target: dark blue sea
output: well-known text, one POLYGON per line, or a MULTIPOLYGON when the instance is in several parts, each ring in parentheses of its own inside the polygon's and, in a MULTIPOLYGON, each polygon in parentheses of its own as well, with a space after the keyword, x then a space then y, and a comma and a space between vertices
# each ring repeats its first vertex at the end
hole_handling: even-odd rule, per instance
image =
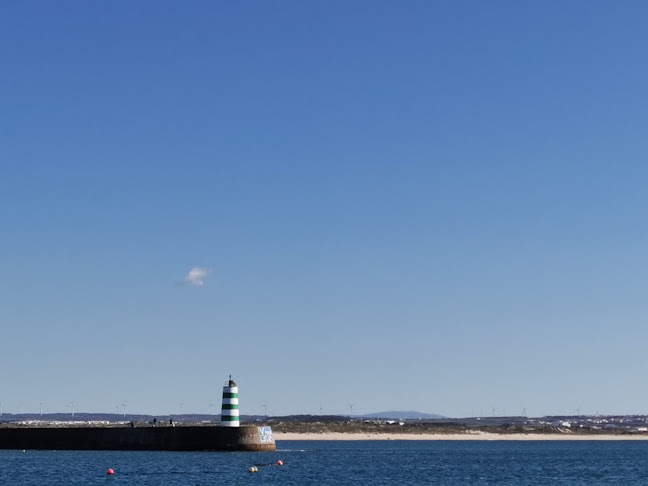
POLYGON ((88 484, 145 486, 150 485, 323 485, 332 484, 372 485, 417 484, 448 485, 629 485, 648 484, 648 441, 593 441, 589 442, 543 441, 530 442, 510 441, 373 441, 331 442, 279 441, 277 453, 223 453, 68 451, 0 451, 0 485, 84 485, 88 484), (249 467, 259 463, 258 473, 248 473, 249 467), (280 460, 284 461, 282 466, 265 465, 280 460), (106 475, 107 468, 114 469, 115 475, 106 475))

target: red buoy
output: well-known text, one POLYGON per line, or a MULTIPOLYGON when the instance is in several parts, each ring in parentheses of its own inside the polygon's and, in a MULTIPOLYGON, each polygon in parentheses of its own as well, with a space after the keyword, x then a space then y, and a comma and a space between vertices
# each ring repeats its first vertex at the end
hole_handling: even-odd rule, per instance
POLYGON ((280 466, 284 464, 283 463, 281 460, 277 460, 277 463, 276 464, 280 466))
POLYGON ((109 475, 113 475, 114 474, 114 470, 111 468, 110 467, 107 471, 108 476, 109 475))

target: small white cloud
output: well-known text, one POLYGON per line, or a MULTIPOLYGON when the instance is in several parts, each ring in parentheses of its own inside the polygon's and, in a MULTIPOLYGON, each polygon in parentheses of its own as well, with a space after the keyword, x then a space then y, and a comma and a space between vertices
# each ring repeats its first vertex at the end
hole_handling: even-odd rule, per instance
POLYGON ((211 272, 209 269, 201 267, 193 267, 189 272, 183 279, 183 283, 187 285, 198 286, 204 285, 204 280, 211 272))

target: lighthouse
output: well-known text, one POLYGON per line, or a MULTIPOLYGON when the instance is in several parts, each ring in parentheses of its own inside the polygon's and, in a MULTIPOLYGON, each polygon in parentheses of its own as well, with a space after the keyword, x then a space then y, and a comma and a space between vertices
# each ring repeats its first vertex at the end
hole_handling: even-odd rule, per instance
POLYGON ((238 387, 235 381, 233 381, 230 374, 229 380, 223 388, 221 419, 221 426, 226 427, 240 427, 239 415, 238 387))

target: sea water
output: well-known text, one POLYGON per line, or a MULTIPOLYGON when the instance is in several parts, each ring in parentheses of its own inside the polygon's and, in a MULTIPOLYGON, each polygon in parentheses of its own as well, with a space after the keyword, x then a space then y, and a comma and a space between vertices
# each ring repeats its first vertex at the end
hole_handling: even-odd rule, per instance
POLYGON ((108 486, 187 485, 311 485, 342 484, 365 485, 421 484, 446 485, 611 485, 648 484, 648 441, 361 441, 278 441, 276 452, 246 453, 83 451, 0 451, 0 485, 75 485, 100 484, 108 486), (256 464, 259 472, 249 473, 249 467, 256 464), (116 473, 111 476, 105 473, 111 467, 116 473), (282 460, 283 466, 273 465, 277 460, 282 460))

